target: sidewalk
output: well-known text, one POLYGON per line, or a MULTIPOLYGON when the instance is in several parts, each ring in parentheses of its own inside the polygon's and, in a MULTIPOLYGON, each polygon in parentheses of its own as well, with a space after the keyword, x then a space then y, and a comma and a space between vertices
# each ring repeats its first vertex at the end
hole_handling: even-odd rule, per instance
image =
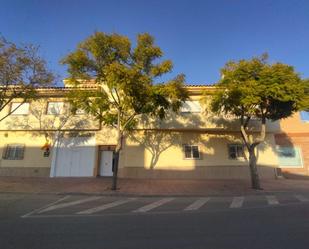
POLYGON ((254 190, 250 188, 250 182, 245 180, 191 180, 135 179, 118 179, 118 191, 110 191, 111 183, 111 178, 56 178, 34 177, 0 177, 0 193, 46 193, 61 194, 89 194, 112 195, 126 195, 149 196, 229 196, 242 195, 263 194, 271 192, 305 192, 309 191, 309 180, 293 180, 289 179, 267 180, 262 180, 262 186, 265 190, 254 190))

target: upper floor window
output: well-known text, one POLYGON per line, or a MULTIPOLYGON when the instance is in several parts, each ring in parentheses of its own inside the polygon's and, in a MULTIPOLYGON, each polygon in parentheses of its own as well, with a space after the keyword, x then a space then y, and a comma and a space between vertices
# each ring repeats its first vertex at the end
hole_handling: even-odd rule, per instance
POLYGON ((199 159, 200 157, 199 147, 196 145, 184 145, 184 149, 185 159, 199 159))
POLYGON ((22 144, 8 144, 6 148, 3 153, 3 159, 12 160, 22 160, 24 157, 24 150, 25 146, 22 144))
POLYGON ((57 115, 62 114, 64 105, 64 102, 48 102, 47 110, 47 114, 52 115, 57 115))
POLYGON ((302 159, 301 152, 300 148, 291 146, 277 146, 277 152, 279 164, 280 167, 302 167, 302 159))
POLYGON ((309 122, 309 111, 302 111, 300 112, 301 120, 305 122, 309 122))
POLYGON ((244 158, 244 146, 241 144, 229 144, 228 147, 229 158, 232 159, 237 159, 244 158))
POLYGON ((13 102, 11 103, 11 107, 10 111, 12 115, 27 115, 29 112, 29 108, 30 104, 28 103, 13 102))
POLYGON ((200 113, 202 108, 201 107, 200 103, 198 102, 200 101, 185 101, 182 105, 180 109, 180 112, 185 113, 200 113))
POLYGON ((75 115, 82 115, 86 114, 85 110, 80 108, 78 108, 77 110, 76 108, 75 115))

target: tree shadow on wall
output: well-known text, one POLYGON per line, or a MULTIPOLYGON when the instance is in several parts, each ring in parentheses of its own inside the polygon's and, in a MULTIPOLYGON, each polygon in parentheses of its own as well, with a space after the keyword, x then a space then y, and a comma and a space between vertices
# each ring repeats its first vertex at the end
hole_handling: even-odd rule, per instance
POLYGON ((94 121, 90 118, 86 116, 80 116, 74 115, 71 111, 69 106, 66 102, 61 110, 53 110, 56 112, 53 114, 46 114, 47 106, 48 102, 44 99, 39 99, 32 102, 30 110, 28 115, 24 116, 16 116, 12 115, 6 119, 6 125, 7 129, 11 130, 30 131, 31 137, 37 137, 44 136, 46 143, 51 144, 51 147, 53 147, 58 139, 66 136, 71 137, 81 136, 86 139, 79 139, 80 143, 84 140, 85 142, 88 135, 89 136, 88 128, 94 126, 94 121))
MULTIPOLYGON (((210 112, 209 119, 213 121, 217 126, 222 128, 227 131, 233 131, 241 137, 240 126, 240 119, 232 115, 227 115, 226 117, 223 115, 217 115, 210 112)), ((248 136, 251 142, 259 136, 261 128, 261 121, 258 119, 252 119, 249 124, 247 128, 248 136)), ((263 142, 258 145, 256 149, 256 156, 258 161, 260 153, 266 151, 270 147, 274 153, 277 154, 276 146, 273 144, 271 139, 266 138, 263 142)), ((274 134, 280 130, 280 124, 278 121, 272 122, 274 121, 267 120, 266 136, 268 133, 274 134)), ((243 140, 240 140, 240 142, 244 145, 243 140)), ((291 140, 287 143, 291 144, 291 140)))
POLYGON ((199 115, 194 114, 178 116, 174 113, 169 113, 165 120, 153 119, 146 116, 142 116, 140 124, 143 128, 142 129, 134 130, 129 133, 128 138, 134 142, 139 144, 143 146, 151 155, 149 166, 151 170, 155 168, 162 153, 164 152, 173 146, 182 147, 186 143, 190 144, 191 143, 198 142, 200 136, 194 133, 190 133, 190 139, 184 142, 183 133, 190 131, 192 132, 192 128, 197 128, 201 126, 202 122, 199 115))
POLYGON ((149 168, 154 169, 159 159, 160 155, 174 145, 180 144, 181 138, 180 134, 176 132, 160 131, 145 130, 145 131, 130 133, 129 137, 132 141, 136 142, 141 145, 144 146, 145 149, 150 152, 151 156, 149 168))

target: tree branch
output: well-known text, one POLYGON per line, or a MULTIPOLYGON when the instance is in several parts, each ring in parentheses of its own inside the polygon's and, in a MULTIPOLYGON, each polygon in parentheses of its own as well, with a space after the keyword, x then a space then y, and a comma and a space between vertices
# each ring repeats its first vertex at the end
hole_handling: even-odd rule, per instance
POLYGON ((119 106, 121 101, 118 93, 118 92, 116 88, 114 88, 114 89, 118 100, 119 106))
POLYGON ((244 123, 244 128, 247 128, 250 120, 252 118, 249 116, 248 115, 244 123))
POLYGON ((137 114, 134 112, 127 120, 124 124, 122 128, 125 129, 126 127, 133 119, 137 114))
POLYGON ((244 121, 244 115, 242 114, 240 118, 241 124, 240 129, 242 137, 244 141, 245 145, 248 149, 248 151, 250 147, 249 143, 249 139, 247 133, 245 129, 246 128, 245 124, 249 121, 245 120, 247 121, 244 121))
POLYGON ((4 102, 5 103, 0 106, 0 111, 1 111, 15 98, 12 97, 10 98, 5 102, 4 100, 2 103, 4 102))
POLYGON ((115 107, 118 108, 120 107, 120 102, 118 102, 114 96, 113 91, 114 90, 109 88, 110 93, 114 101, 113 103, 112 101, 112 104, 117 106, 115 107))
POLYGON ((8 114, 7 114, 3 117, 0 119, 0 122, 6 118, 14 112, 23 104, 27 101, 25 99, 23 103, 22 101, 15 109, 9 111, 8 114))
POLYGON ((256 146, 265 140, 266 134, 266 118, 264 115, 262 118, 261 130, 260 135, 252 144, 252 146, 256 146))

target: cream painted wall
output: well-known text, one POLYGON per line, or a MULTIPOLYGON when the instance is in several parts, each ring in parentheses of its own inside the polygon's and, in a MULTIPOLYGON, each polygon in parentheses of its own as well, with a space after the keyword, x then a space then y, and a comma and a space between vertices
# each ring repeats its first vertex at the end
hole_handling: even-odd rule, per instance
MULTIPOLYGON (((156 140, 156 135, 148 135, 149 138, 145 139, 141 134, 127 139, 123 152, 123 162, 122 167, 140 167, 148 169, 153 165, 150 161, 154 158, 158 159, 154 167, 156 169, 166 169, 189 170, 193 170, 197 167, 212 166, 231 166, 248 165, 248 161, 244 159, 237 160, 229 159, 228 154, 228 144, 241 143, 241 138, 237 135, 220 135, 202 134, 190 132, 182 133, 176 133, 172 134, 168 132, 162 133, 167 135, 158 135, 158 140, 156 140), (199 145, 201 158, 194 160, 184 158, 183 144, 195 145, 199 145), (155 152, 159 152, 157 157, 155 152)), ((273 148, 275 148, 275 142, 272 134, 268 134, 266 138, 266 142, 260 145, 257 150, 258 160, 258 164, 265 166, 273 167, 277 167, 277 157, 273 148)), ((246 153, 246 158, 248 158, 248 153, 246 153)))
MULTIPOLYGON (((239 131, 240 124, 238 120, 233 117, 224 116, 220 116, 211 112, 210 109, 210 104, 211 96, 206 100, 200 96, 191 96, 189 100, 195 101, 199 101, 202 108, 202 113, 170 113, 164 121, 150 119, 142 117, 139 124, 139 128, 150 129, 148 128, 175 129, 213 129, 225 131, 239 131)), ((276 132, 280 130, 279 122, 275 122, 267 121, 267 132, 276 132)), ((260 120, 251 120, 250 125, 251 131, 255 132, 259 132, 261 124, 260 120)))
POLYGON ((96 132, 96 144, 99 145, 116 145, 117 141, 117 133, 116 129, 111 128, 103 126, 101 130, 96 132))
MULTIPOLYGON (((69 103, 65 102, 63 111, 61 115, 50 115, 46 114, 48 102, 64 101, 64 98, 54 97, 49 97, 35 100, 30 102, 29 113, 28 115, 16 115, 12 114, 0 122, 0 130, 34 130, 39 129, 46 130, 71 129, 96 129, 99 127, 98 123, 94 118, 90 116, 85 114, 81 115, 74 115, 70 113, 69 103)), ((0 113, 0 117, 4 116, 10 111, 11 105, 7 105, 0 113)), ((17 99, 13 102, 21 102, 21 99, 17 99)))
MULTIPOLYGON (((154 128, 158 129, 154 134, 148 132, 146 138, 142 135, 145 131, 141 132, 135 139, 128 137, 126 140, 123 151, 121 152, 120 163, 120 168, 131 168, 135 167, 144 168, 149 168, 153 159, 153 154, 149 151, 153 148, 160 152, 154 167, 155 169, 188 170, 194 170, 196 167, 219 166, 243 166, 247 165, 246 160, 230 160, 228 157, 228 151, 227 144, 237 142, 241 143, 241 139, 238 134, 239 126, 239 122, 227 117, 219 117, 209 112, 208 103, 202 103, 203 113, 180 113, 179 115, 171 114, 164 122, 156 121, 154 122, 142 119, 138 128, 154 128), (183 144, 199 145, 201 156, 200 160, 194 160, 184 159, 183 144), (219 134, 202 134, 197 131, 202 129, 212 129, 219 134), (174 130, 174 132, 159 132, 160 129, 165 129, 174 130), (148 150, 144 148, 148 146, 148 150)), ((47 97, 40 100, 32 101, 29 109, 39 111, 41 119, 33 115, 19 116, 13 115, 0 122, 0 155, 2 155, 3 149, 8 143, 21 143, 25 144, 25 156, 24 160, 6 160, 0 159, 0 167, 50 167, 52 154, 47 158, 43 157, 43 152, 41 148, 45 143, 45 139, 43 135, 38 136, 36 132, 32 131, 23 132, 22 130, 45 129, 49 129, 58 130, 59 123, 64 116, 56 117, 52 115, 46 115, 47 101, 60 101, 65 98, 59 97, 47 97)), ((268 133, 265 144, 259 146, 258 155, 258 163, 265 166, 276 167, 277 163, 277 157, 273 149, 275 146, 273 135, 268 133)), ((68 121, 62 128, 69 129, 73 131, 77 129, 90 129, 94 130, 99 128, 97 121, 87 115, 70 115, 68 121)), ((115 129, 111 129, 103 126, 101 130, 95 132, 96 145, 115 145, 117 141, 117 135, 115 129)), ((273 132, 278 131, 278 122, 273 123, 268 122, 267 132, 273 132)), ((9 110, 9 105, 0 113, 0 117, 6 114, 9 110)), ((191 96, 191 100, 201 100, 201 96, 191 96)), ((257 122, 254 127, 253 131, 259 131, 259 126, 257 122)))
MULTIPOLYGON (((150 143, 145 145, 145 140, 138 142, 128 138, 121 154, 121 158, 120 167, 140 167, 149 169, 151 164, 152 154, 149 150, 149 145, 159 146, 157 151, 161 151, 154 167, 156 169, 194 170, 195 167, 214 166, 232 166, 247 165, 247 160, 232 160, 228 158, 227 144, 241 142, 240 137, 234 136, 215 135, 192 133, 169 133, 163 132, 163 139, 159 140, 150 140, 150 143), (184 159, 184 155, 182 145, 184 144, 199 145, 201 157, 201 159, 197 160, 184 159), (148 150, 144 147, 148 147, 148 150)), ((0 155, 3 155, 3 150, 7 144, 18 143, 25 144, 25 152, 23 160, 8 160, 0 159, 0 167, 50 167, 52 154, 48 157, 44 157, 41 148, 45 143, 45 139, 43 135, 33 134, 21 132, 1 132, 0 155)), ((275 146, 273 136, 269 134, 266 139, 266 143, 260 146, 258 150, 258 164, 265 166, 276 167, 277 163, 277 158, 273 149, 275 146)), ((112 144, 116 141, 114 136, 114 141, 109 139, 104 140, 104 133, 96 134, 97 144, 112 144)), ((111 135, 111 131, 104 131, 111 135)), ((150 138, 155 139, 156 136, 150 138)))
POLYGON ((1 157, 0 162, 0 167, 46 167, 46 168, 50 167, 51 159, 51 153, 49 157, 44 157, 41 148, 45 143, 45 138, 43 135, 33 134, 22 132, 0 132, 0 153, 1 157), (24 159, 22 160, 9 160, 3 159, 3 153, 5 148, 7 144, 16 144, 14 143, 21 144, 25 144, 24 159))
MULTIPOLYGON (((60 127, 63 129, 97 129, 99 126, 97 121, 92 117, 88 115, 72 115, 69 111, 69 107, 67 102, 64 108, 66 110, 63 114, 58 116, 46 114, 47 104, 50 101, 63 101, 64 97, 46 97, 30 102, 30 108, 29 115, 11 115, 5 119, 0 124, 0 130, 22 130, 45 129, 59 129, 60 127)), ((169 114, 166 120, 162 121, 158 120, 150 120, 142 116, 138 128, 142 129, 147 128, 175 129, 215 129, 225 131, 239 131, 239 121, 233 118, 220 116, 214 114, 209 111, 209 100, 205 101, 199 96, 191 96, 191 100, 199 100, 203 111, 200 113, 181 113, 177 114, 173 113, 169 114)), ((269 122, 267 124, 267 132, 279 132, 279 122, 269 122)), ((260 131, 260 122, 252 120, 252 131, 260 131)), ((2 117, 8 113, 10 109, 10 105, 8 105, 0 113, 0 117, 2 117)), ((13 101, 20 102, 20 98, 13 101)))

